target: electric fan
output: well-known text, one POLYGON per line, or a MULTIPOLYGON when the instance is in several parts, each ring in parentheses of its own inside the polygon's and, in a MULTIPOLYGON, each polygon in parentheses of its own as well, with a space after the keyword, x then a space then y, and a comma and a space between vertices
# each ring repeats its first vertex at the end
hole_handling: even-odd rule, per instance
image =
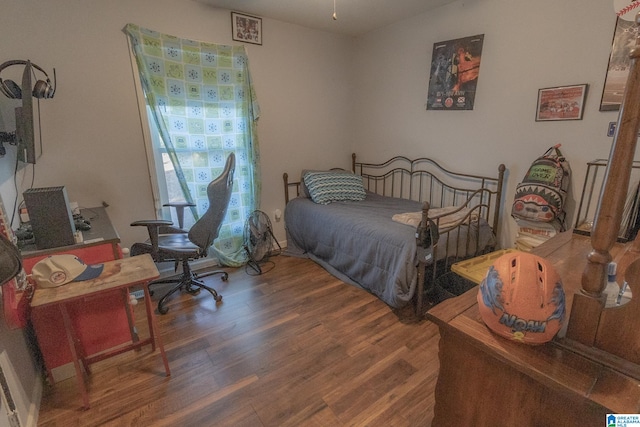
POLYGON ((263 211, 257 210, 250 214, 245 223, 244 236, 244 246, 248 256, 248 260, 247 265, 260 274, 264 272, 261 265, 267 262, 269 257, 280 253, 281 248, 274 235, 269 217, 263 211), (278 249, 274 251, 274 242, 278 249))

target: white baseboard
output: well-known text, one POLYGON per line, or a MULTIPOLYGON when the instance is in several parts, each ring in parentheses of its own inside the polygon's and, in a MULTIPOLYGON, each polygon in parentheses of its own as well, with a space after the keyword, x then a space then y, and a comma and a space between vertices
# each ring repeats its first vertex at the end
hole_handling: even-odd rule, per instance
POLYGON ((75 376, 75 367, 73 361, 68 363, 51 369, 51 374, 55 383, 71 378, 75 376))
MULTIPOLYGON (((179 265, 177 271, 174 270, 175 263, 171 262, 157 263, 156 265, 160 273, 161 277, 166 277, 171 276, 177 274, 181 272, 181 268, 179 265)), ((204 258, 193 261, 190 263, 193 270, 219 266, 217 259, 209 258, 204 258)))
POLYGON ((0 353, 0 366, 5 383, 0 391, 0 418, 0 425, 21 426, 35 427, 37 424, 40 402, 42 394, 42 382, 39 376, 39 372, 36 372, 36 378, 34 378, 34 387, 29 396, 19 380, 6 350, 0 353), (13 408, 11 411, 8 404, 8 398, 13 402, 13 408))
MULTIPOLYGON (((191 265, 194 271, 195 270, 215 267, 219 267, 220 265, 217 258, 203 258, 191 262, 191 265)), ((182 268, 178 267, 177 273, 174 269, 175 264, 171 262, 166 262, 157 264, 157 267, 160 273, 161 277, 168 277, 176 274, 180 272, 182 268)), ((278 241, 283 252, 287 247, 287 240, 282 241, 278 241)))
POLYGON ((30 406, 26 423, 26 426, 31 427, 36 427, 38 423, 38 419, 43 390, 43 383, 40 377, 37 377, 35 383, 34 388, 32 392, 32 398, 30 406))

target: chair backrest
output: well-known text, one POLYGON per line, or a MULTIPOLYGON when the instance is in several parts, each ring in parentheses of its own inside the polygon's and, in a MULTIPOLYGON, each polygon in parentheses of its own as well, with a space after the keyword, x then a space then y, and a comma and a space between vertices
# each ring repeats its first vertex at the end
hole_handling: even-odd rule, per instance
POLYGON ((205 250, 211 246, 218 235, 223 220, 226 214, 232 191, 235 166, 235 155, 232 153, 228 156, 223 173, 210 183, 207 188, 207 193, 209 201, 209 207, 205 213, 195 223, 190 229, 188 235, 189 240, 201 248, 205 250))

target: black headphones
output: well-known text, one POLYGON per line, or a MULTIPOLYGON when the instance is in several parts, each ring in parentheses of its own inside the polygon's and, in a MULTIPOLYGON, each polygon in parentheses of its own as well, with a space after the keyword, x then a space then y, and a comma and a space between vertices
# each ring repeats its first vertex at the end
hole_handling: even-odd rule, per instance
MULTIPOLYGON (((6 68, 15 65, 30 65, 43 73, 46 77, 46 81, 38 80, 33 87, 32 94, 35 98, 53 98, 55 91, 55 79, 56 81, 55 69, 53 70, 54 78, 54 86, 52 86, 48 75, 41 67, 28 61, 20 60, 12 60, 4 62, 0 66, 0 73, 6 68)), ((9 98, 14 99, 22 99, 22 88, 12 80, 2 80, 0 77, 0 91, 9 98)))

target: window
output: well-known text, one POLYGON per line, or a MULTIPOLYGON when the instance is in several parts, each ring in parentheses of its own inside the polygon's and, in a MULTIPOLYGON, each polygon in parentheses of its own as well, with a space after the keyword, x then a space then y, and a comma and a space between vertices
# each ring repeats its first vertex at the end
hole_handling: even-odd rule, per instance
MULTIPOLYGON (((213 247, 214 254, 224 265, 239 266, 245 262, 246 256, 243 246, 244 221, 259 205, 260 188, 259 153, 256 132, 256 122, 259 111, 252 85, 244 46, 227 46, 181 39, 129 24, 126 28, 135 57, 146 102, 153 153, 150 169, 155 169, 156 185, 154 189, 157 208, 170 201, 188 201, 196 204, 190 215, 185 215, 185 227, 190 226, 208 207, 206 188, 209 182, 221 173, 229 153, 233 151, 236 155, 233 195, 220 234, 213 247)), ((163 215, 171 215, 165 209, 163 215)))

